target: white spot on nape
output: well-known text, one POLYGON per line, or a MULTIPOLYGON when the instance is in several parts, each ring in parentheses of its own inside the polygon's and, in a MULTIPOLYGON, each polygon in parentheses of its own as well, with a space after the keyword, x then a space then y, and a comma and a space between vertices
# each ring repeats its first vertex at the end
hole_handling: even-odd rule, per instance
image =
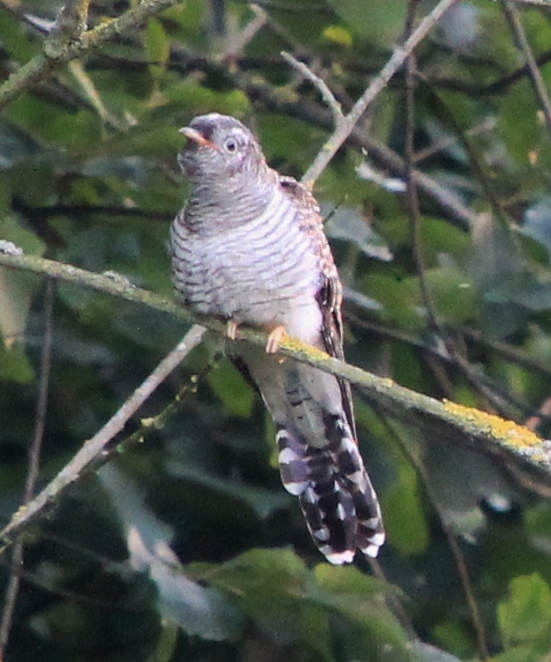
POLYGON ((293 496, 301 496, 304 492, 308 486, 308 481, 302 482, 287 482, 283 483, 284 488, 293 496))
POLYGON ((378 517, 373 517, 363 521, 364 526, 368 528, 374 529, 378 527, 380 523, 380 521, 378 517))
POLYGON ((279 463, 285 465, 290 463, 301 459, 296 453, 289 448, 285 448, 279 453, 278 457, 279 463))
POLYGON ((342 552, 337 552, 328 546, 323 546, 325 547, 320 547, 320 551, 324 554, 329 562, 334 565, 341 565, 347 563, 352 563, 355 555, 355 551, 351 550, 347 550, 342 552))
POLYGON ((285 429, 281 429, 277 431, 276 436, 276 441, 280 441, 283 439, 287 439, 289 438, 288 434, 285 429))
POLYGON ((210 121, 217 121, 224 116, 219 113, 213 112, 205 115, 204 118, 210 121))
POLYGON ((336 514, 338 518, 343 522, 346 518, 346 513, 344 508, 342 504, 339 503, 336 510, 336 514))

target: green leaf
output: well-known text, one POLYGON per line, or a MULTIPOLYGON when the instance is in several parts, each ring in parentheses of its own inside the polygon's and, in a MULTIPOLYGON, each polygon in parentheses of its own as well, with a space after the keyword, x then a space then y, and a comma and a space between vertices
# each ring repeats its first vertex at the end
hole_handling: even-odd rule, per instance
MULTIPOLYGON (((6 269, 0 269, 0 335, 4 340, 6 349, 11 347, 16 343, 24 343, 27 320, 33 296, 41 284, 35 277, 27 273, 6 269)), ((0 220, 0 238, 14 242, 16 246, 23 249, 24 253, 42 255, 44 248, 44 244, 36 235, 20 225, 14 216, 5 213, 0 220)), ((4 377, 23 382, 30 380, 34 374, 22 352, 18 352, 10 357, 6 357, 6 364, 0 367, 0 372, 4 377)))
POLYGON ((31 57, 37 53, 39 48, 38 41, 30 38, 31 31, 22 29, 20 20, 17 14, 5 10, 0 13, 0 40, 4 49, 20 64, 27 62, 31 57))
MULTIPOLYGON (((366 255, 384 261, 390 261, 393 257, 386 243, 378 234, 374 232, 367 220, 356 209, 340 206, 329 214, 329 218, 325 225, 325 229, 328 236, 333 239, 341 239, 352 243, 366 255)), ((322 207, 322 211, 328 211, 322 207)))
POLYGON ((509 597, 498 604, 497 611, 499 626, 504 640, 508 646, 525 642, 530 643, 537 639, 551 644, 551 630, 549 626, 551 622, 551 591, 549 585, 537 574, 515 577, 509 584, 509 597))
POLYGON ((443 646, 448 650, 457 655, 462 659, 467 658, 472 650, 472 643, 469 639, 468 633, 463 625, 456 622, 446 621, 435 626, 433 630, 433 637, 430 639, 443 646))
POLYGON ((35 375, 22 346, 20 345, 15 345, 9 348, 4 343, 0 337, 0 381, 8 381, 22 384, 31 382, 35 375))
POLYGON ((170 45, 166 34, 162 24, 159 20, 151 19, 148 23, 144 35, 144 44, 146 55, 150 63, 149 68, 153 77, 157 79, 164 74, 166 63, 169 57, 170 49, 170 45))
POLYGON ((523 224, 519 231, 524 235, 530 237, 544 246, 547 251, 549 256, 551 256, 551 196, 545 195, 537 200, 531 205, 527 209, 524 215, 523 224))
POLYGON ((196 462, 191 462, 185 466, 181 463, 177 464, 173 462, 169 468, 172 475, 202 486, 203 492, 205 487, 220 493, 227 501, 228 497, 239 500, 238 504, 242 512, 245 503, 261 518, 266 518, 274 512, 289 505, 291 498, 288 493, 283 490, 273 491, 260 487, 253 487, 244 483, 237 482, 233 477, 226 478, 215 475, 196 462))
POLYGON ((317 597, 323 603, 336 608, 354 618, 363 619, 365 615, 364 611, 369 598, 380 596, 392 590, 390 586, 379 579, 362 573, 356 568, 352 566, 337 567, 324 563, 319 563, 314 569, 314 575, 319 585, 325 591, 317 597))
POLYGON ((250 617, 261 624, 262 628, 276 640, 292 642, 303 642, 318 652, 320 660, 333 661, 329 648, 327 619, 322 610, 312 602, 307 602, 310 584, 312 580, 311 574, 302 561, 290 550, 264 550, 256 549, 245 553, 233 560, 213 570, 206 575, 210 584, 224 590, 237 598, 250 617))
POLYGON ((186 633, 210 640, 218 641, 237 638, 241 629, 241 616, 225 595, 213 588, 205 588, 188 577, 169 546, 174 533, 169 526, 160 520, 144 503, 143 496, 128 477, 120 472, 111 464, 103 467, 99 473, 99 477, 125 530, 130 564, 136 571, 146 574, 156 587, 158 608, 163 617, 180 626, 186 633))
POLYGON ((338 25, 330 25, 323 31, 322 36, 329 41, 338 44, 342 46, 351 46, 353 41, 352 34, 347 30, 343 27, 338 25))
POLYGON ((409 651, 404 632, 386 605, 384 595, 390 588, 380 580, 363 574, 354 567, 336 567, 322 562, 312 571, 290 550, 252 550, 221 566, 188 566, 187 571, 198 581, 203 580, 235 596, 251 618, 261 624, 262 629, 277 641, 302 642, 310 650, 316 651, 320 660, 334 660, 331 638, 330 614, 339 615, 350 623, 354 636, 343 641, 344 650, 350 652, 346 659, 395 660, 400 662, 413 659, 409 651))
POLYGON ((531 83, 524 79, 511 88, 508 94, 504 96, 497 115, 498 121, 498 129, 506 144, 509 155, 513 157, 519 165, 526 167, 530 162, 530 153, 538 148, 542 133, 542 128, 537 119, 538 108, 531 83))
POLYGON ((420 553, 426 549, 429 541, 428 531, 420 497, 417 473, 409 465, 401 464, 398 475, 391 485, 385 492, 382 498, 383 510, 387 514, 386 525, 389 544, 396 548, 401 554, 407 555, 420 553))
POLYGON ((390 3, 373 0, 329 0, 338 15, 346 21, 352 31, 362 37, 376 42, 381 45, 390 46, 400 35, 403 29, 407 0, 394 0, 390 3))
POLYGON ((313 572, 323 593, 318 593, 317 589, 314 595, 318 594, 318 599, 321 603, 333 608, 353 622, 352 629, 357 639, 353 642, 346 642, 349 652, 348 659, 393 660, 402 662, 415 659, 410 651, 404 631, 388 607, 384 596, 392 587, 377 579, 361 573, 358 569, 351 566, 337 567, 326 564, 319 564, 313 572))
POLYGON ((253 404, 255 400, 255 393, 252 387, 248 384, 240 373, 229 362, 225 361, 218 364, 214 370, 209 374, 208 381, 213 390, 222 402, 225 410, 229 415, 244 418, 248 418, 252 411, 253 404))
POLYGON ((449 324, 468 324, 476 317, 477 310, 476 303, 476 292, 468 275, 451 262, 443 260, 444 263, 441 268, 427 270, 425 277, 437 317, 442 322, 449 324))

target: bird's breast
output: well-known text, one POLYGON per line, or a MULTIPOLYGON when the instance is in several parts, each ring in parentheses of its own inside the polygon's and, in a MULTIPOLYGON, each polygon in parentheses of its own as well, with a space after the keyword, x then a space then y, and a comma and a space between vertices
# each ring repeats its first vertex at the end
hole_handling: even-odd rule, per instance
POLYGON ((285 325, 290 335, 312 342, 321 328, 321 314, 316 298, 321 282, 319 258, 309 236, 300 227, 299 211, 284 195, 277 193, 264 211, 255 218, 241 225, 229 224, 226 230, 223 217, 216 220, 216 227, 205 233, 186 231, 185 226, 176 220, 172 229, 173 268, 176 287, 194 309, 199 313, 220 316, 262 328, 281 324, 285 325))

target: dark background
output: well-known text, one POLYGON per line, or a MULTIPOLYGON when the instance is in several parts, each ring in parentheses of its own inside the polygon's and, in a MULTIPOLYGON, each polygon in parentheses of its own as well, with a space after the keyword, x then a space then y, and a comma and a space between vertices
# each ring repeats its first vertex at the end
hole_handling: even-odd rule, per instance
MULTIPOLYGON (((206 344, 196 349, 129 423, 123 438, 186 390, 177 414, 117 457, 96 477, 85 478, 62 500, 54 514, 25 536, 23 573, 5 657, 6 661, 259 661, 438 660, 491 658, 501 662, 547 660, 551 650, 551 512, 547 487, 499 461, 418 432, 368 406, 364 394, 355 394, 361 448, 380 496, 388 532, 377 577, 364 559, 347 568, 331 568, 313 548, 295 500, 282 489, 274 462, 273 428, 260 401, 238 373, 206 344)), ((347 360, 417 391, 529 423, 544 436, 550 427, 545 415, 551 388, 551 252, 550 131, 525 63, 527 52, 537 59, 544 89, 551 74, 551 12, 516 4, 531 50, 523 50, 504 2, 459 2, 417 47, 409 81, 403 69, 369 107, 358 128, 315 184, 347 295, 344 308, 347 360), (407 160, 423 175, 416 201, 404 192, 407 160)), ((141 287, 172 297, 167 240, 169 223, 185 199, 185 185, 175 160, 183 141, 177 130, 197 114, 214 111, 236 115, 257 133, 270 163, 284 173, 301 177, 332 130, 332 119, 318 92, 281 58, 280 50, 290 51, 324 79, 347 111, 390 57, 393 48, 437 3, 399 0, 281 0, 257 3, 187 0, 53 73, 12 101, 0 114, 0 236, 35 254, 98 272, 114 270, 141 287)), ((0 269, 0 514, 5 524, 22 501, 29 448, 36 424, 42 346, 50 310, 53 345, 38 489, 44 486, 105 422, 187 331, 180 320, 67 283, 48 286, 37 276, 0 269)), ((55 2, 35 1, 0 6, 0 75, 4 78, 41 51, 44 37, 34 25, 56 18, 55 2)), ((103 1, 90 3, 90 27, 121 15, 131 3, 103 1)), ((1 590, 9 581, 10 553, 2 555, 1 590)))

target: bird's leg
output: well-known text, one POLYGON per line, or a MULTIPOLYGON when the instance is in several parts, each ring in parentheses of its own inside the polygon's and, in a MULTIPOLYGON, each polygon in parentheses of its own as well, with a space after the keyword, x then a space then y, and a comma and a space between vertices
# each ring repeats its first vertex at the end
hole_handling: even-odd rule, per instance
POLYGON ((234 320, 230 319, 228 319, 226 325, 226 337, 232 340, 236 340, 236 336, 238 325, 234 320))
POLYGON ((285 326, 279 325, 274 328, 269 334, 268 339, 266 345, 266 353, 271 354, 277 353, 279 349, 281 341, 286 335, 286 331, 285 326))

